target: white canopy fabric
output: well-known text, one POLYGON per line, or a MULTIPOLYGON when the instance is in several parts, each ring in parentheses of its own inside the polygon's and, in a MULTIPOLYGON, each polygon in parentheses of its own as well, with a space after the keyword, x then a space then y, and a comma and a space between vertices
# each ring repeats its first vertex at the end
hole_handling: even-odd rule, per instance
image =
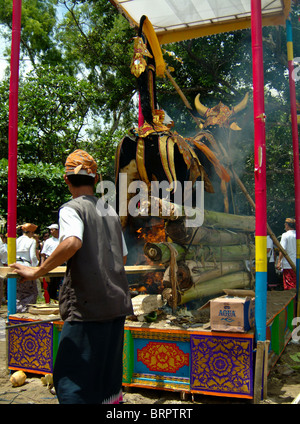
MULTIPOLYGON (((250 27, 251 23, 251 0, 110 0, 115 6, 128 20, 133 26, 139 26, 140 19, 143 15, 147 16, 153 26, 158 38, 160 44, 164 44, 208 35, 223 32, 233 31, 250 27)), ((262 14, 262 19, 263 25, 284 25, 290 11, 291 4, 291 0, 261 0, 262 14)))

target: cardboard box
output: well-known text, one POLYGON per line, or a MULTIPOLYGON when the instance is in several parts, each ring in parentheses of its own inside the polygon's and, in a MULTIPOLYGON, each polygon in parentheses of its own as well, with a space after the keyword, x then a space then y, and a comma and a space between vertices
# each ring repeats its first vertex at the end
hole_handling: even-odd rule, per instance
POLYGON ((254 326, 255 316, 255 298, 248 297, 226 296, 222 296, 210 301, 210 322, 212 331, 239 332, 247 332, 254 326))

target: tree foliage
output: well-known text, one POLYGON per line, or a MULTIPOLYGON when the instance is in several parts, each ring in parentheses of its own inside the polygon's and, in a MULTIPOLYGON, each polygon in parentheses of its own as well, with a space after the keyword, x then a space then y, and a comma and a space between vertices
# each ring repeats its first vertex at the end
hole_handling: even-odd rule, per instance
MULTIPOLYGON (((43 227, 55 218, 59 205, 69 198, 69 194, 62 181, 63 167, 67 154, 76 148, 85 148, 97 159, 102 178, 113 179, 115 147, 128 129, 137 124, 137 90, 135 78, 130 72, 130 68, 135 32, 126 21, 107 0, 22 0, 21 61, 28 66, 22 66, 19 89, 18 180, 18 221, 34 221, 43 227)), ((237 104, 247 92, 252 93, 252 59, 250 30, 243 30, 175 43, 163 47, 164 56, 173 77, 192 106, 196 95, 200 93, 201 102, 210 107, 221 101, 230 107, 237 104)), ((264 77, 265 87, 268 205, 268 219, 275 232, 281 232, 281 223, 285 216, 294 215, 293 153, 290 121, 289 96, 286 50, 286 36, 284 27, 264 27, 263 31, 264 43, 264 77)), ((251 95, 247 109, 235 118, 242 130, 230 135, 230 150, 231 164, 238 173, 249 192, 254 199, 253 154, 254 143, 252 102, 251 95)), ((157 92, 159 105, 171 116, 175 123, 175 130, 185 136, 195 135, 198 130, 193 119, 168 79, 157 79, 157 92)), ((9 74, 0 83, 0 215, 6 215, 9 89, 9 74)), ((0 17, 1 35, 9 40, 11 36, 12 0, 1 0, 0 17)), ((294 42, 294 57, 300 57, 300 34, 298 20, 299 5, 295 4, 292 19, 294 42)), ((239 213, 254 213, 238 190, 236 198, 239 213)), ((9 57, 9 47, 5 53, 9 57)), ((296 89, 299 95, 299 82, 296 89)))

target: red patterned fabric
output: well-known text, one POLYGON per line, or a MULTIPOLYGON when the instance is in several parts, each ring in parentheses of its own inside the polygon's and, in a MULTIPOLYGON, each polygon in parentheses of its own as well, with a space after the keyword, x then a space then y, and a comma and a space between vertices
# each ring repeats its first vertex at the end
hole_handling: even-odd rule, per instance
POLYGON ((284 290, 288 290, 291 289, 296 288, 296 274, 293 269, 283 269, 283 280, 284 290))

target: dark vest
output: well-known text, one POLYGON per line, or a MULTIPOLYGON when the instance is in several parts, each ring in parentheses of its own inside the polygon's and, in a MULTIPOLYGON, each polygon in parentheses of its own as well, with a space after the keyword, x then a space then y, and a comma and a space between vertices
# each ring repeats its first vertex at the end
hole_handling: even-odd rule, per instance
POLYGON ((66 275, 59 294, 60 312, 62 319, 66 321, 105 321, 132 314, 132 307, 128 284, 123 263, 122 238, 122 231, 119 217, 110 215, 102 216, 97 212, 97 203, 98 199, 94 196, 81 196, 63 205, 72 208, 78 213, 84 224, 83 242, 82 246, 67 263, 66 275))

